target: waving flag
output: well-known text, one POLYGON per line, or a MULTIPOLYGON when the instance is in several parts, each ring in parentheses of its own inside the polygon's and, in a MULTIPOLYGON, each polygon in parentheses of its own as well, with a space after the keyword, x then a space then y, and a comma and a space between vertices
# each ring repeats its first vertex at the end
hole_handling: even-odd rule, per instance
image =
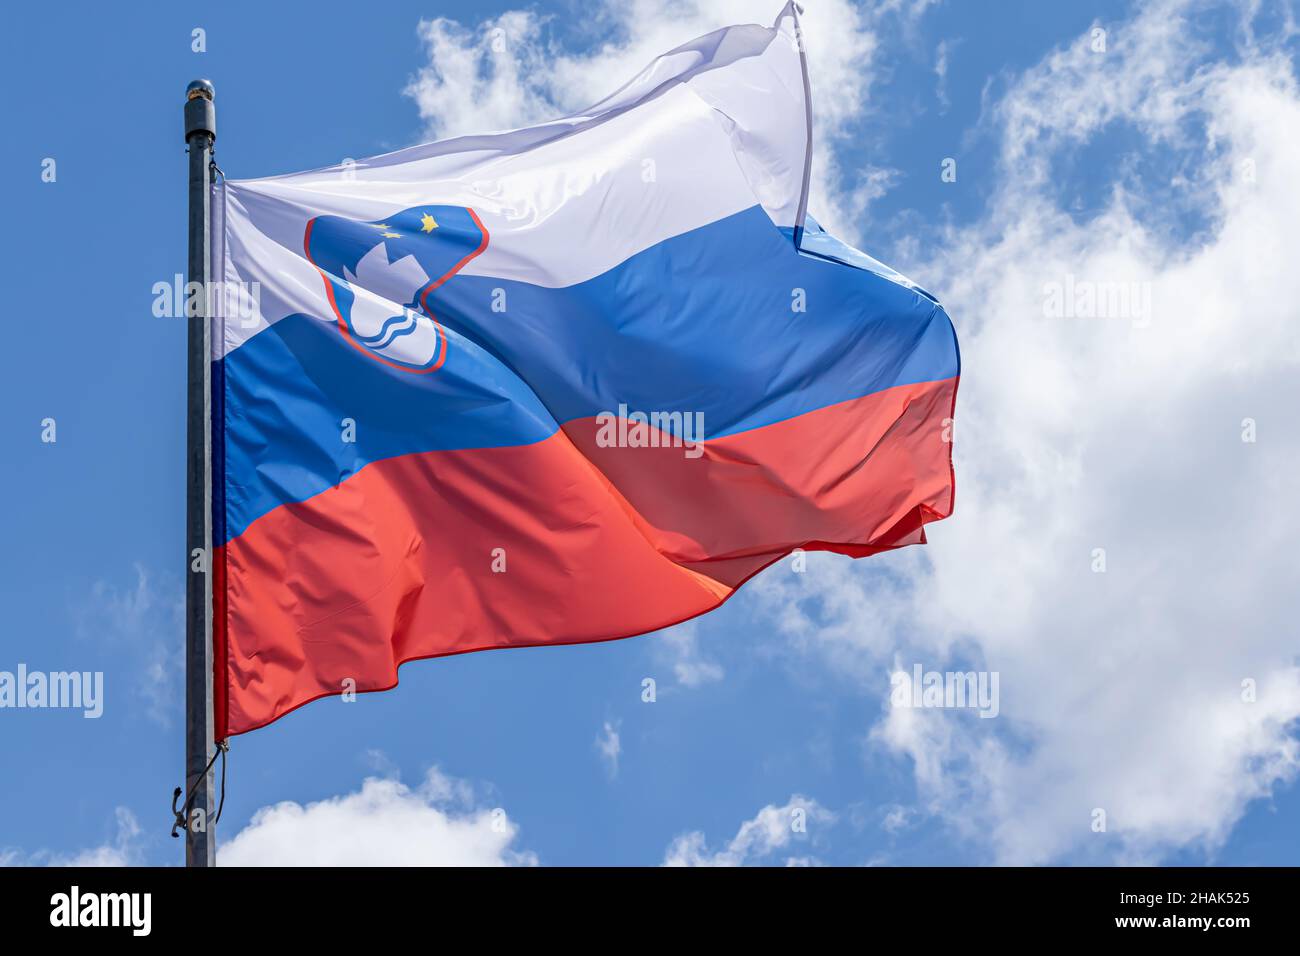
POLYGON ((750 576, 799 547, 863 556, 924 540, 923 524, 951 514, 953 491, 949 436, 959 369, 954 331, 942 307, 915 284, 821 230, 805 213, 811 153, 811 104, 796 11, 788 5, 771 28, 748 24, 720 30, 665 54, 615 94, 578 115, 523 130, 459 138, 310 172, 219 186, 213 242, 217 279, 251 297, 252 309, 224 308, 213 335, 216 737, 250 731, 319 696, 394 687, 402 662, 492 648, 604 641, 661 629, 717 607, 750 576))

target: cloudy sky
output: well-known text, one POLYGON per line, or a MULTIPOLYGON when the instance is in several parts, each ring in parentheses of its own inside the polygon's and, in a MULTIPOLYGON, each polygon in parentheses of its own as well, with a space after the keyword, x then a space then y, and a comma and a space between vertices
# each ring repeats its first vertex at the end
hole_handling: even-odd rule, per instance
MULTIPOLYGON (((859 561, 824 554, 772 567, 717 612, 667 632, 613 644, 478 654, 408 665, 397 692, 315 704, 233 743, 222 837, 225 862, 558 864, 1295 863, 1300 704, 1296 476, 1300 471, 1300 270, 1290 261, 1300 240, 1300 33, 1295 5, 1270 1, 1090 3, 807 0, 805 23, 817 126, 811 211, 825 226, 934 291, 954 318, 964 357, 955 444, 957 507, 923 547, 859 561), (998 715, 890 706, 891 674, 924 670, 998 673, 998 715)), ((183 324, 151 314, 153 284, 185 269, 181 100, 188 79, 208 74, 218 86, 218 162, 237 179, 326 165, 448 135, 521 126, 583 108, 672 46, 731 22, 770 22, 782 4, 749 0, 602 0, 524 5, 398 2, 324 18, 304 6, 232 3, 80 12, 74 32, 47 8, 16 10, 0 65, 9 147, 1 156, 11 340, 0 354, 0 421, 6 444, 1 670, 104 670, 105 713, 0 710, 0 746, 11 772, 0 796, 0 862, 174 863, 182 851, 168 836, 170 790, 180 781, 183 324), (57 420, 57 443, 39 440, 47 417, 57 420)))

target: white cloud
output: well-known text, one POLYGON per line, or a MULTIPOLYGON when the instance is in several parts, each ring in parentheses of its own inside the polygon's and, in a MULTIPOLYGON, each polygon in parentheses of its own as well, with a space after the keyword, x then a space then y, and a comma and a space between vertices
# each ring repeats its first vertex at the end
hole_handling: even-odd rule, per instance
POLYGON ((166 729, 172 727, 174 715, 178 713, 184 662, 184 603, 178 587, 169 597, 142 565, 136 564, 134 568, 134 584, 118 588, 106 580, 95 581, 89 597, 76 611, 77 634, 82 640, 91 641, 100 646, 113 646, 126 655, 122 660, 131 664, 133 671, 132 691, 142 703, 145 716, 166 729))
POLYGON ((52 865, 78 867, 119 867, 139 864, 141 855, 138 843, 142 831, 134 814, 124 806, 115 809, 116 827, 116 837, 113 842, 81 851, 67 857, 56 857, 52 865))
POLYGON ((888 833, 892 835, 899 833, 910 825, 915 815, 914 810, 903 805, 895 804, 886 808, 881 821, 881 827, 888 833))
POLYGON ((721 665, 705 656, 699 648, 699 627, 697 621, 692 620, 663 631, 652 638, 657 655, 671 666, 677 683, 683 687, 694 688, 721 680, 725 674, 721 665))
POLYGON ((117 807, 115 811, 116 836, 112 841, 87 849, 68 854, 42 850, 28 854, 16 848, 0 848, 0 866, 105 867, 120 867, 140 864, 142 855, 139 845, 139 838, 142 831, 134 814, 126 807, 117 807))
POLYGON ((618 724, 608 721, 604 721, 602 732, 595 739, 595 748, 602 759, 605 763, 608 774, 611 779, 617 776, 621 751, 621 742, 618 724))
POLYGON ((1109 28, 1106 54, 1093 53, 1085 36, 1015 79, 987 116, 1002 143, 998 190, 984 219, 948 232, 933 262, 907 268, 951 308, 961 337, 964 371, 957 415, 955 516, 931 529, 931 547, 854 564, 827 557, 810 564, 804 583, 769 574, 757 589, 795 645, 853 667, 885 701, 894 652, 935 667, 956 659, 1001 672, 1002 718, 983 721, 945 711, 887 710, 872 739, 913 762, 924 808, 1003 862, 1038 863, 1065 858, 1147 862, 1186 846, 1215 852, 1250 803, 1297 776, 1300 760, 1294 725, 1300 714, 1293 603, 1300 587, 1292 545, 1300 531, 1291 491, 1300 462, 1300 436, 1291 420, 1300 404, 1300 273, 1289 261, 1300 235, 1300 97, 1291 60, 1263 46, 1245 47, 1233 62, 1212 60, 1194 34, 1188 4, 1167 0, 1109 28), (1119 124, 1138 133, 1142 154, 1175 158, 1177 173, 1159 181, 1122 170, 1099 211, 1082 217, 1068 207, 1071 179, 1063 161, 1119 124), (1045 313, 1045 291, 1068 280, 1148 283, 1152 314, 1145 319, 1050 318, 1045 313), (1107 811, 1107 833, 1091 832, 1093 808, 1107 811), (1246 417, 1258 421, 1258 441, 1240 440, 1246 417), (1094 548, 1106 548, 1106 573, 1092 572, 1094 548), (1258 685, 1254 703, 1241 699, 1247 678, 1258 685), (1179 216, 1209 225, 1191 233, 1179 216))
POLYGON ((945 113, 951 105, 947 90, 947 84, 949 68, 949 60, 954 48, 960 45, 961 40, 950 40, 946 39, 940 41, 935 50, 935 60, 933 71, 937 79, 936 86, 936 98, 940 104, 940 112, 945 113))
POLYGON ((405 92, 415 99, 431 139, 514 128, 552 118, 558 113, 552 96, 544 50, 539 45, 542 21, 531 11, 508 11, 471 29, 445 17, 419 23, 418 31, 429 61, 411 81, 405 92))
POLYGON ((223 866, 263 866, 286 865, 315 866, 474 866, 535 865, 536 855, 512 848, 520 830, 500 808, 476 805, 472 786, 446 776, 433 767, 418 787, 409 787, 394 779, 366 778, 359 791, 302 805, 290 800, 257 810, 248 826, 218 848, 218 861, 223 866))
POLYGON ((698 866, 731 867, 750 865, 814 865, 817 859, 807 854, 781 856, 797 842, 804 849, 814 836, 816 828, 834 823, 835 815, 810 798, 794 795, 784 806, 766 805, 751 819, 742 823, 735 837, 715 851, 709 851, 704 832, 694 831, 679 835, 672 842, 665 853, 664 866, 698 866))

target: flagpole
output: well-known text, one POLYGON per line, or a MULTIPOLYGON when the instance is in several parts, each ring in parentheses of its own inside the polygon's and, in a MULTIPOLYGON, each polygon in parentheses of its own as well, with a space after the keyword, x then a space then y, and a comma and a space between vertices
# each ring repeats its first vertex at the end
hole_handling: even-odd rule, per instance
POLYGON ((184 113, 185 135, 189 158, 188 281, 201 284, 202 294, 185 296, 196 308, 187 308, 187 458, 186 677, 186 766, 187 824, 185 830, 186 865, 196 867, 215 866, 216 844, 211 822, 213 811, 213 780, 208 761, 214 752, 211 573, 211 461, 209 280, 210 276, 210 170, 215 133, 214 89, 210 82, 197 79, 188 85, 184 113))

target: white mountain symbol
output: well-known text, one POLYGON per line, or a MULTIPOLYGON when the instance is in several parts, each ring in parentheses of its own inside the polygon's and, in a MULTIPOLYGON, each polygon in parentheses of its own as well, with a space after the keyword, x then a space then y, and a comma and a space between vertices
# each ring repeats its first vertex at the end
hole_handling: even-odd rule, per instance
POLYGON ((428 317, 409 308, 419 290, 428 283, 429 278, 412 254, 390 263, 386 244, 380 241, 359 261, 355 273, 345 266, 343 272, 354 296, 346 321, 357 343, 393 362, 418 368, 426 367, 436 359, 439 344, 437 328, 428 317))

